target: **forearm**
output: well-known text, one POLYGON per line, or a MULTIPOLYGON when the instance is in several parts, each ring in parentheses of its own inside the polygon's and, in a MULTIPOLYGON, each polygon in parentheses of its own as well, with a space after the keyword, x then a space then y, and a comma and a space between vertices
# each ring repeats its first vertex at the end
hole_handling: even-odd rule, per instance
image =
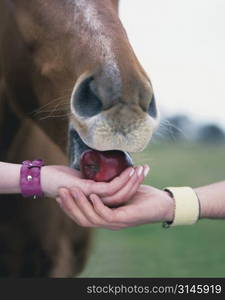
MULTIPOLYGON (((56 197, 58 193, 58 189, 61 187, 74 186, 81 184, 80 173, 68 167, 64 166, 44 166, 41 168, 40 179, 41 189, 45 196, 52 198, 56 197)), ((21 164, 16 164, 0 162, 0 194, 21 194, 20 179, 20 174, 21 164)))
POLYGON ((17 164, 6 163, 0 162, 0 194, 13 194, 20 193, 20 183, 19 185, 20 177, 20 169, 21 165, 17 164))
MULTIPOLYGON (((19 194, 21 193, 20 180, 20 173, 21 165, 19 164, 8 163, 0 162, 0 194, 19 194)), ((47 186, 49 182, 48 182, 46 174, 47 174, 50 168, 48 167, 42 167, 41 178, 41 183, 43 180, 43 184, 42 188, 44 193, 46 188, 47 191, 47 186)), ((49 176, 50 178, 51 176, 51 172, 50 172, 49 176)))
POLYGON ((209 218, 216 219, 225 218, 225 181, 205 186, 194 189, 197 194, 200 202, 200 218, 209 218))

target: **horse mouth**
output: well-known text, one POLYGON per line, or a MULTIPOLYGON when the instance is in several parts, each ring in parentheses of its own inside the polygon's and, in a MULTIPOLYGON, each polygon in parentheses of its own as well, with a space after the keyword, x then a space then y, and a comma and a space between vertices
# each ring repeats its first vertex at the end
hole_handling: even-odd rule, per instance
POLYGON ((77 170, 80 170, 80 158, 83 152, 91 148, 86 145, 81 138, 75 129, 71 126, 70 128, 69 126, 69 157, 70 167, 77 170))
POLYGON ((80 171, 80 159, 83 152, 89 149, 95 150, 97 149, 94 149, 85 144, 78 133, 74 128, 75 127, 71 126, 69 128, 69 157, 70 167, 72 168, 80 171))

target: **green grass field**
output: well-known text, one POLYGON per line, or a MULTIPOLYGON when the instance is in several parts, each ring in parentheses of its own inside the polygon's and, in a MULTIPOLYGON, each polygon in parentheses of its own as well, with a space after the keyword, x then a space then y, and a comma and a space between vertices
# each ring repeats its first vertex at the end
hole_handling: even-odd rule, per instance
MULTIPOLYGON (((188 227, 180 227, 168 229, 163 229, 161 224, 147 225, 114 232, 100 229, 95 231, 91 253, 88 263, 81 277, 225 277, 225 220, 201 220, 198 224, 188 227)), ((188 185, 194 187, 225 179, 225 146, 198 145, 197 144, 159 144, 153 145, 143 153, 135 155, 134 159, 136 163, 149 163, 151 166, 151 173, 146 180, 146 184, 150 184, 160 188, 170 185, 188 185)))

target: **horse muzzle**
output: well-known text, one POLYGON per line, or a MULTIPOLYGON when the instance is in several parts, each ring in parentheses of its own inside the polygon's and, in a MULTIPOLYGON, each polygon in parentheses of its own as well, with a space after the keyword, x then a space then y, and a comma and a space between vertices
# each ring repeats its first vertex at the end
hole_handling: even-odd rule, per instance
POLYGON ((126 152, 139 152, 145 149, 151 139, 153 134, 158 126, 159 122, 159 116, 153 92, 150 84, 143 80, 136 85, 132 91, 131 96, 125 96, 121 91, 121 87, 116 81, 106 80, 106 75, 95 75, 83 74, 78 80, 75 86, 71 99, 71 109, 72 115, 70 121, 70 127, 69 131, 70 139, 70 159, 72 167, 79 168, 79 158, 83 151, 89 148, 101 151, 118 150, 126 152))

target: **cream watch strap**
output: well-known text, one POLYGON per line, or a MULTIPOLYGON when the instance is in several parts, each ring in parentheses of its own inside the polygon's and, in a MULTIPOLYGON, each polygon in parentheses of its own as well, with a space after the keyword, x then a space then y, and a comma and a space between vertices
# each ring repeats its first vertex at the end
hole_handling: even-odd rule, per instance
POLYGON ((192 188, 188 187, 167 187, 163 190, 170 192, 174 198, 175 204, 174 219, 172 223, 168 223, 164 224, 164 227, 167 227, 181 225, 190 225, 195 223, 198 221, 200 212, 200 207, 198 198, 196 194, 192 188))

